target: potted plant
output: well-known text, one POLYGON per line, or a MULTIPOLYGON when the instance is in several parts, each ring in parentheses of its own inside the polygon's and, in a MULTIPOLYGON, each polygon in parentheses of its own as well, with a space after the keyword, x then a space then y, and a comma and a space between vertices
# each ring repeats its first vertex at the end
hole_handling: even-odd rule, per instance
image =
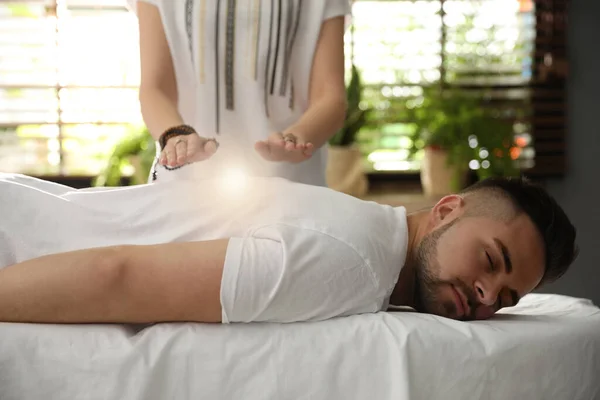
POLYGON ((329 141, 328 152, 328 162, 326 176, 328 186, 335 190, 358 197, 364 196, 368 189, 368 182, 364 171, 362 155, 360 151, 355 145, 358 132, 365 125, 370 109, 361 108, 361 103, 363 87, 358 69, 352 64, 350 83, 346 87, 347 97, 347 110, 344 125, 329 141))
POLYGON ((412 137, 414 145, 412 151, 413 155, 419 150, 423 149, 423 157, 421 167, 421 182, 425 195, 438 196, 459 191, 466 183, 470 164, 477 171, 479 178, 494 175, 515 175, 517 171, 508 152, 514 141, 514 133, 512 124, 500 120, 494 116, 492 109, 484 107, 482 96, 469 93, 459 89, 434 87, 424 89, 424 96, 416 101, 413 107, 407 107, 408 116, 415 124, 415 129, 412 137))
POLYGON ((121 186, 128 174, 124 174, 124 170, 128 167, 133 167, 133 174, 128 177, 129 184, 133 185, 146 183, 155 157, 155 143, 146 127, 134 128, 131 133, 116 145, 103 170, 94 181, 94 186, 121 186))

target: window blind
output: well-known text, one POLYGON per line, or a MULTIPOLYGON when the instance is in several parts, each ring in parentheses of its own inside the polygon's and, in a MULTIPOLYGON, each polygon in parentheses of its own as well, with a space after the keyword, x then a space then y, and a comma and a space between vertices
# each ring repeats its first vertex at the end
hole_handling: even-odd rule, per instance
POLYGON ((566 83, 568 78, 567 41, 568 12, 569 0, 537 0, 535 13, 536 25, 536 31, 533 78, 531 85, 532 97, 532 134, 535 138, 534 146, 536 151, 535 166, 528 172, 532 175, 543 176, 561 176, 566 172, 567 158, 566 138, 567 134, 567 94, 566 83))
MULTIPOLYGON (((406 120, 406 107, 416 106, 423 87, 440 84, 475 92, 485 92, 489 103, 502 117, 514 122, 516 141, 515 161, 530 174, 560 174, 564 171, 566 122, 565 101, 566 60, 565 43, 567 0, 372 0, 355 0, 353 7, 352 27, 346 36, 348 67, 353 61, 361 72, 365 84, 364 105, 375 109, 359 137, 367 171, 418 171, 420 159, 408 160, 410 121, 406 120)), ((102 167, 115 143, 136 125, 142 123, 137 96, 139 73, 137 25, 134 16, 125 9, 123 0, 11 0, 0 2, 0 170, 42 175, 95 175, 102 167)))
POLYGON ((52 175, 95 175, 102 167, 114 144, 130 130, 132 124, 141 123, 137 93, 139 74, 137 25, 134 16, 127 12, 122 0, 81 0, 23 1, 4 1, 0 3, 0 170, 26 173, 39 176, 52 175))
POLYGON ((413 145, 407 136, 414 127, 406 117, 406 107, 414 107, 422 93, 423 87, 439 85, 485 94, 487 106, 493 108, 500 117, 514 123, 515 135, 515 146, 510 153, 521 168, 528 169, 534 167, 536 150, 532 145, 531 104, 531 87, 536 29, 536 19, 533 2, 526 0, 445 0, 419 1, 407 0, 385 1, 363 0, 353 2, 353 28, 347 35, 347 53, 361 72, 365 85, 364 106, 374 108, 369 123, 360 133, 360 146, 367 160, 366 166, 369 171, 415 171, 419 169, 419 158, 408 160, 408 148, 413 145))

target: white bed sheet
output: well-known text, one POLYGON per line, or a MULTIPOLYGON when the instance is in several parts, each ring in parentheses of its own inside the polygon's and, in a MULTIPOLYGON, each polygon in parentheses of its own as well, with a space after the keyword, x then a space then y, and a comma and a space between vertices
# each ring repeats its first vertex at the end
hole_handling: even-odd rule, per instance
POLYGON ((367 399, 372 400, 433 399, 600 399, 600 309, 585 300, 556 295, 534 294, 525 297, 520 305, 497 316, 492 320, 465 323, 411 312, 401 312, 356 316, 316 323, 235 325, 161 324, 140 330, 121 326, 72 326, 0 324, 0 400, 95 399, 157 400, 240 399, 367 399))

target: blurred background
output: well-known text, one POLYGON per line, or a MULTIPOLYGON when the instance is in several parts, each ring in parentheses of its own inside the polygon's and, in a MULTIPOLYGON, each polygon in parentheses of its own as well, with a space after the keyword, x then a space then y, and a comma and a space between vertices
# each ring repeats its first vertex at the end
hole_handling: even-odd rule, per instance
MULTIPOLYGON (((349 110, 345 127, 332 139, 329 177, 331 186, 355 195, 390 203, 412 202, 414 207, 431 203, 440 195, 487 176, 526 175, 543 183, 563 203, 579 229, 582 254, 576 266, 553 291, 591 298, 600 303, 597 287, 600 277, 593 251, 600 243, 600 217, 596 212, 599 176, 600 134, 595 116, 599 115, 600 61, 596 40, 600 39, 600 2, 589 0, 354 0, 353 17, 346 35, 347 75, 349 110), (354 188, 337 186, 348 170, 359 171, 354 188), (359 163, 361 168, 353 169, 351 163, 359 163)), ((0 171, 24 173, 76 187, 143 183, 155 151, 143 125, 138 100, 139 69, 137 20, 121 0, 0 0, 0 171)))
MULTIPOLYGON (((533 0, 471 0, 425 1, 400 0, 396 1, 354 1, 353 22, 346 36, 349 79, 351 66, 356 66, 360 78, 361 102, 356 105, 367 112, 356 137, 350 140, 360 149, 365 172, 371 174, 390 172, 418 173, 423 156, 422 151, 412 154, 411 146, 424 147, 422 141, 415 143, 416 117, 409 112, 424 104, 424 88, 439 85, 463 89, 479 96, 489 106, 495 107, 494 115, 511 122, 518 137, 509 151, 510 157, 526 168, 534 167, 536 152, 532 144, 530 115, 537 104, 531 104, 531 85, 535 59, 536 17, 533 0)), ((0 100, 3 105, 0 115, 2 152, 0 169, 37 175, 64 175, 95 176, 101 172, 115 145, 139 128, 142 123, 137 97, 139 74, 137 24, 135 16, 125 8, 123 0, 82 0, 22 1, 0 2, 0 100)), ((490 168, 489 162, 474 152, 470 169, 490 168)), ((553 172, 559 172, 562 162, 558 159, 553 172)), ((132 174, 132 169, 125 167, 124 175, 132 174)), ((541 47, 540 52, 549 52, 554 49, 541 47)))

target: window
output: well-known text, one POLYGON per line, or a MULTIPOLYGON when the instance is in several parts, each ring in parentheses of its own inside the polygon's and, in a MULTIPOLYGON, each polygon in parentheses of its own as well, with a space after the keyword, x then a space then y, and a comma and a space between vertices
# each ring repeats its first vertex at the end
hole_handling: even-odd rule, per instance
POLYGON ((369 171, 414 171, 419 169, 419 160, 408 160, 408 149, 412 144, 407 135, 414 127, 405 118, 405 107, 411 107, 421 94, 424 86, 439 84, 458 87, 473 91, 485 90, 502 116, 514 120, 518 146, 512 153, 524 168, 532 167, 535 150, 531 146, 530 125, 528 121, 530 92, 529 87, 532 74, 532 55, 535 37, 535 17, 531 0, 442 0, 435 1, 413 0, 381 1, 357 0, 353 7, 353 26, 347 35, 347 54, 361 72, 365 89, 363 97, 365 105, 375 109, 370 120, 359 136, 362 150, 367 160, 366 165, 369 171))
MULTIPOLYGON (((515 154, 523 167, 536 169, 554 174, 562 173, 564 161, 564 79, 549 78, 538 68, 554 55, 559 62, 564 55, 564 26, 566 22, 566 0, 539 0, 535 8, 532 0, 355 0, 353 7, 353 24, 347 35, 348 67, 353 61, 361 72, 365 85, 364 102, 376 110, 359 136, 367 170, 373 172, 419 170, 419 158, 409 161, 407 148, 413 145, 407 136, 412 126, 402 111, 418 100, 424 86, 442 84, 476 91, 487 90, 502 115, 514 121, 519 148, 515 154), (561 18, 547 18, 559 9, 561 18)), ((97 175, 115 143, 142 122, 137 97, 139 74, 137 22, 134 15, 126 10, 124 0, 10 0, 0 2, 0 171, 22 172, 34 175, 97 175)))
POLYGON ((34 175, 96 175, 102 167, 115 142, 131 129, 131 124, 141 123, 137 93, 139 74, 137 26, 135 16, 127 11, 122 0, 69 0, 5 1, 0 4, 0 171, 22 172, 34 175))

